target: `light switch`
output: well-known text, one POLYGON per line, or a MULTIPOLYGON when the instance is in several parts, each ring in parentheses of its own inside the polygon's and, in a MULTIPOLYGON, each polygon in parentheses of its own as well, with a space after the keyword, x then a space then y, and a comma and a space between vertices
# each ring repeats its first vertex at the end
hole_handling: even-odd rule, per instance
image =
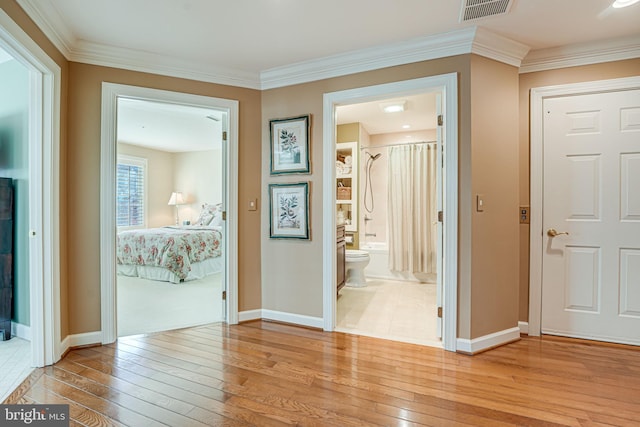
POLYGON ((252 199, 248 201, 248 210, 251 211, 256 211, 257 209, 257 199, 252 199))
POLYGON ((477 212, 483 212, 485 206, 484 195, 478 193, 476 203, 476 208, 477 212))

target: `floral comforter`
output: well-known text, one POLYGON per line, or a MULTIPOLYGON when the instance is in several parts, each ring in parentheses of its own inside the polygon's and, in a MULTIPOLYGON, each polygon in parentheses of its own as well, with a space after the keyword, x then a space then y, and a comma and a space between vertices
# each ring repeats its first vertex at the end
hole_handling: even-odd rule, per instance
POLYGON ((221 246, 222 236, 219 227, 191 226, 189 227, 169 227, 123 231, 118 233, 117 240, 117 263, 127 265, 163 267, 169 270, 182 280, 186 278, 191 270, 191 265, 209 258, 219 257, 222 251, 221 246))

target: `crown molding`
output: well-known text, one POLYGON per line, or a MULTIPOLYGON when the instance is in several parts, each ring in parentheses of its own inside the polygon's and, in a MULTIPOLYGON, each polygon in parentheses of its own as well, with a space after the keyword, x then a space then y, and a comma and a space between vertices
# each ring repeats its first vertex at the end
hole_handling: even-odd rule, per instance
POLYGON ((152 53, 103 45, 82 41, 71 51, 70 60, 88 64, 111 67, 193 80, 225 85, 255 89, 260 89, 259 75, 255 73, 220 67, 214 64, 192 61, 160 55, 152 53))
POLYGON ((256 89, 260 88, 259 77, 257 73, 251 73, 240 70, 223 68, 213 64, 183 60, 150 53, 102 45, 77 39, 69 29, 52 2, 37 2, 33 0, 17 0, 17 2, 60 52, 70 61, 117 68, 220 84, 256 89))
POLYGON ((405 64, 465 54, 473 53, 518 67, 530 48, 526 46, 478 27, 470 27, 464 29, 444 33, 340 54, 266 70, 259 74, 263 89, 269 89, 297 84, 405 64))
POLYGON ((523 58, 528 54, 530 47, 526 45, 496 34, 481 27, 477 27, 471 53, 474 53, 501 62, 520 68, 523 58))
POLYGON ((122 48, 109 47, 78 40, 68 28, 52 2, 38 2, 34 0, 15 0, 63 55, 71 61, 118 68, 227 85, 257 89, 270 89, 394 66, 470 53, 476 54, 520 68, 520 73, 526 73, 636 58, 640 57, 640 36, 636 36, 532 51, 527 46, 491 32, 481 27, 472 27, 431 36, 354 51, 270 69, 257 73, 220 67, 215 64, 184 60, 122 48))
POLYGON ((77 41, 74 35, 68 28, 66 24, 52 3, 48 2, 35 2, 35 0, 16 0, 20 6, 61 53, 67 60, 70 60, 72 47, 77 41))
POLYGON ((583 43, 553 48, 536 50, 529 53, 525 58, 520 69, 520 73, 526 73, 593 64, 615 61, 637 58, 640 58, 640 34, 630 37, 619 38, 606 40, 594 43, 583 43))

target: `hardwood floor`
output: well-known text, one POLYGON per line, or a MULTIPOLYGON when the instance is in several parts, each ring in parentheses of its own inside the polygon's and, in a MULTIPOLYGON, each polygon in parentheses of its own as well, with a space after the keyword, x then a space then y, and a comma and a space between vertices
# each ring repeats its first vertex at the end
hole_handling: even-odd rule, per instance
POLYGON ((122 338, 112 345, 73 350, 54 366, 36 370, 4 403, 64 403, 70 405, 71 425, 104 426, 209 426, 214 425, 245 426, 314 425, 318 426, 407 425, 536 426, 567 425, 571 426, 640 425, 640 352, 638 348, 551 337, 529 338, 474 356, 466 356, 432 348, 339 333, 329 333, 275 323, 257 321, 234 326, 218 324, 151 335, 122 338))

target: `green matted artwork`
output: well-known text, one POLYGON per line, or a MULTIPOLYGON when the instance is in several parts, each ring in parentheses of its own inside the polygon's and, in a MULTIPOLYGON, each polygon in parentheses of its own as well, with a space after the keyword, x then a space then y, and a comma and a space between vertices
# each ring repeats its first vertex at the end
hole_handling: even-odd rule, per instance
POLYGON ((270 219, 270 238, 279 239, 304 239, 309 240, 310 234, 308 218, 309 218, 309 182, 299 182, 301 183, 269 184, 270 219))
POLYGON ((282 119, 276 119, 270 120, 271 175, 287 174, 292 173, 310 173, 309 146, 310 114, 302 116, 282 119))

